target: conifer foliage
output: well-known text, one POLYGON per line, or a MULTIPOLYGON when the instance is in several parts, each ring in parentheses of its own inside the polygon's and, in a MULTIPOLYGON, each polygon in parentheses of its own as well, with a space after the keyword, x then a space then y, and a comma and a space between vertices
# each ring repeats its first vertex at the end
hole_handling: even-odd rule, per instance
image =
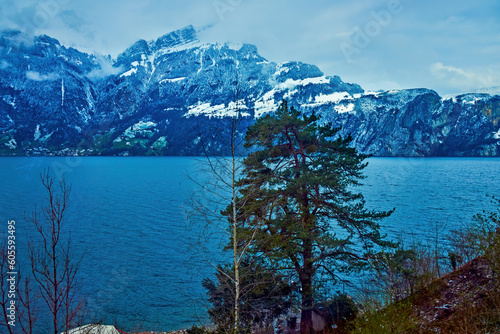
POLYGON ((350 145, 352 140, 350 136, 344 138, 338 135, 339 129, 324 123, 314 114, 304 115, 284 101, 276 112, 260 118, 248 130, 244 145, 252 152, 244 161, 244 170, 240 183, 242 187, 240 194, 246 198, 245 206, 240 210, 238 235, 242 244, 252 239, 249 250, 254 255, 265 258, 276 270, 293 271, 300 285, 301 308, 301 333, 313 333, 313 310, 315 306, 315 282, 328 276, 334 280, 339 271, 351 271, 366 265, 372 253, 380 246, 389 245, 379 233, 379 220, 390 215, 392 211, 382 212, 366 210, 363 195, 354 191, 363 178, 362 170, 368 165, 364 161, 368 156, 356 152, 350 145))

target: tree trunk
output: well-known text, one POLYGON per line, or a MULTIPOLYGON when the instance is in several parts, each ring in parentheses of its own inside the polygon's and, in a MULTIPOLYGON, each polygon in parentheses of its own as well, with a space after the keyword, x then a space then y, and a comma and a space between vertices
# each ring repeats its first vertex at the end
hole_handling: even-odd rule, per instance
POLYGON ((312 316, 314 300, 313 291, 313 270, 311 262, 312 252, 312 241, 307 239, 303 241, 304 249, 302 254, 303 256, 303 264, 302 271, 300 274, 301 288, 302 286, 301 297, 301 319, 300 334, 312 334, 314 333, 312 316))
POLYGON ((233 120, 232 129, 231 145, 232 157, 232 204, 233 236, 233 252, 234 258, 235 282, 235 291, 234 314, 234 334, 238 334, 239 330, 239 310, 240 288, 239 266, 238 251, 237 224, 237 209, 236 205, 237 195, 236 191, 237 191, 236 179, 237 177, 236 154, 236 145, 235 140, 236 134, 236 130, 234 121, 233 120))
POLYGON ((301 295, 302 299, 301 306, 301 315, 300 334, 310 334, 314 333, 312 316, 313 296, 311 277, 302 282, 302 291, 301 295))
POLYGON ((233 216, 233 247, 235 278, 235 287, 234 316, 234 334, 237 334, 239 331, 239 309, 240 287, 239 267, 238 250, 237 227, 237 219, 236 196, 235 163, 234 148, 233 150, 233 177, 232 184, 233 196, 232 200, 233 216))

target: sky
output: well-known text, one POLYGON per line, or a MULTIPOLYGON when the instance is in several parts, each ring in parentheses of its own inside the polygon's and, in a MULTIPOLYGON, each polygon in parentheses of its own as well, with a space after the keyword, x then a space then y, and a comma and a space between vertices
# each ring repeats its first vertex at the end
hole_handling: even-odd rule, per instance
POLYGON ((89 53, 116 56, 139 39, 152 40, 172 31, 191 25, 200 30, 199 37, 202 42, 237 43, 249 43, 257 46, 260 55, 273 62, 297 61, 317 65, 327 76, 339 75, 344 82, 356 83, 366 90, 386 90, 410 88, 427 88, 436 90, 441 96, 481 91, 500 86, 500 0, 457 0, 453 1, 431 0, 156 0, 0 0, 0 29, 17 29, 33 35, 46 34, 57 39, 63 44, 89 53))

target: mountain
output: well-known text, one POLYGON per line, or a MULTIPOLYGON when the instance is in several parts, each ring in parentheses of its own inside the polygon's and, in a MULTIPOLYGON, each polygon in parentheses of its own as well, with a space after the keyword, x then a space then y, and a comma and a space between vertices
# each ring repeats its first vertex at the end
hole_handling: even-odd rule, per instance
POLYGON ((71 146, 77 143, 83 128, 87 127, 94 113, 99 94, 94 83, 89 79, 89 75, 97 66, 95 59, 74 49, 68 49, 60 45, 58 41, 47 36, 35 37, 32 45, 25 43, 22 34, 13 31, 3 33, 0 42, 0 143, 0 152, 4 154, 26 154, 35 148, 48 152, 51 143, 66 143, 71 146))
POLYGON ((246 127, 262 115, 275 110, 283 99, 307 113, 314 111, 326 122, 342 127, 342 135, 351 134, 357 148, 362 152, 380 156, 500 156, 500 96, 481 93, 442 98, 436 92, 426 89, 366 92, 359 85, 346 83, 337 76, 325 76, 317 66, 297 62, 275 63, 264 59, 253 45, 205 44, 200 41, 194 28, 190 26, 165 35, 153 41, 139 40, 115 59, 87 54, 61 45, 58 41, 47 36, 39 36, 31 39, 16 31, 4 31, 0 38, 0 155, 197 155, 202 153, 202 141, 216 149, 221 147, 213 135, 213 125, 240 112, 246 127))

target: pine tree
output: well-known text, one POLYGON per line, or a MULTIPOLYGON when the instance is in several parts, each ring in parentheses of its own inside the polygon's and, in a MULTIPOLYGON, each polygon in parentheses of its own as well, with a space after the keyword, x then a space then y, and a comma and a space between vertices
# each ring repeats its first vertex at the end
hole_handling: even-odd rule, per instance
POLYGON ((240 210, 238 235, 242 244, 253 238, 250 249, 254 255, 263 256, 278 270, 293 270, 301 286, 301 333, 313 333, 312 315, 315 299, 315 280, 326 277, 335 278, 338 272, 354 270, 367 264, 371 254, 376 251, 376 247, 389 245, 379 233, 379 220, 390 215, 393 211, 379 212, 366 210, 363 195, 353 191, 363 178, 362 170, 368 165, 364 161, 367 157, 351 147, 351 137, 344 138, 338 135, 339 129, 327 125, 321 125, 320 119, 313 113, 309 116, 303 115, 284 101, 275 113, 264 116, 248 129, 244 145, 252 152, 244 161, 245 170, 240 181, 242 196, 246 196, 245 206, 240 210))

